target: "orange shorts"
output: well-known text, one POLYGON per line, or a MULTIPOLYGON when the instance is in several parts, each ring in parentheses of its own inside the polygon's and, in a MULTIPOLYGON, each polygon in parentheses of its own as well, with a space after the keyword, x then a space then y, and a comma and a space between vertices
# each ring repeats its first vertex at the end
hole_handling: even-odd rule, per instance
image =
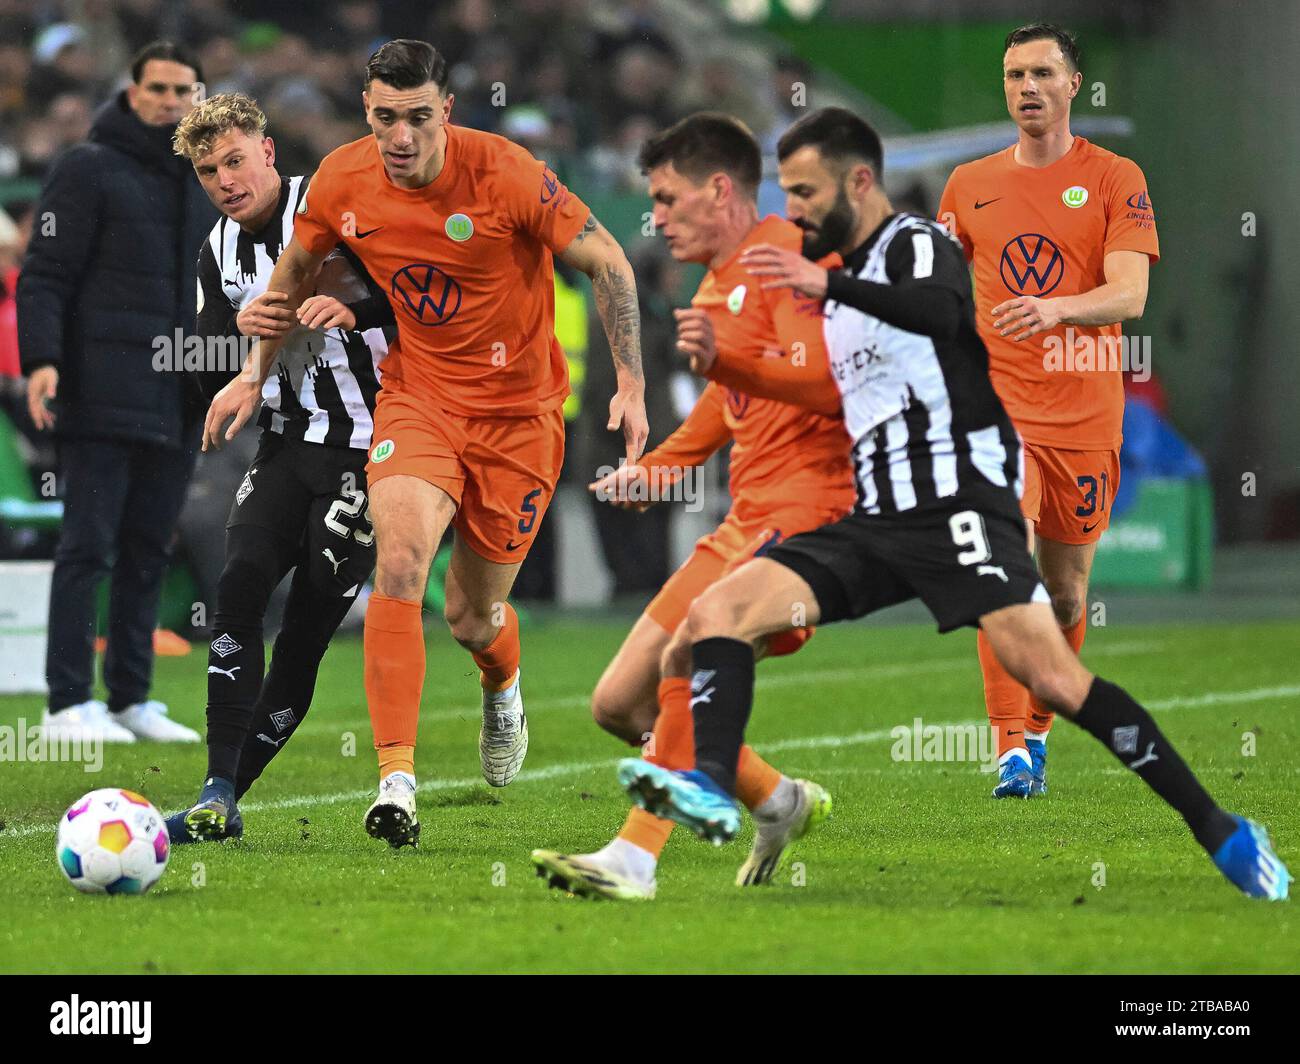
MULTIPOLYGON (((699 539, 691 555, 668 580, 644 611, 671 634, 684 620, 691 604, 705 589, 767 548, 788 537, 820 527, 844 516, 844 510, 809 506, 805 504, 770 510, 754 518, 740 519, 734 507, 715 530, 699 539)), ((772 647, 768 653, 787 652, 772 647)), ((800 645, 807 639, 805 635, 796 642, 800 645)), ((798 632, 811 633, 808 628, 798 632)))
POLYGON ((1120 470, 1118 450, 1094 451, 1072 451, 1026 443, 1024 447, 1025 471, 1021 509, 1027 520, 1034 522, 1036 536, 1067 544, 1084 544, 1096 542, 1108 526, 1114 496, 1119 486, 1120 470))
POLYGON ((561 409, 530 417, 464 417, 448 414, 430 402, 404 392, 383 390, 379 393, 367 476, 370 484, 393 475, 412 475, 445 491, 458 506, 451 526, 473 551, 489 561, 504 565, 523 561, 554 493, 564 457, 564 423, 561 409))

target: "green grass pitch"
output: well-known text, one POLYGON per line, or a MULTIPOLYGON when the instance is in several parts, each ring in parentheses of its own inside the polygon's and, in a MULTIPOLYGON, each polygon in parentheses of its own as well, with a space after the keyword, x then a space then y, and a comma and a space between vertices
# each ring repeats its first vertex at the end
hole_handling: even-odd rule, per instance
MULTIPOLYGON (((732 884, 750 836, 715 850, 678 830, 660 865, 658 901, 644 905, 582 901, 545 888, 527 860, 533 847, 589 851, 609 840, 628 810, 612 769, 627 750, 592 724, 586 699, 628 623, 553 618, 524 632, 524 681, 533 742, 523 776, 502 792, 478 780, 476 679, 468 657, 432 628, 418 756, 423 834, 419 851, 392 852, 361 830, 376 773, 362 691, 360 640, 340 639, 327 655, 312 713, 245 803, 247 832, 243 842, 175 848, 164 879, 144 897, 80 896, 63 880, 53 856, 54 824, 76 796, 101 785, 138 788, 166 813, 193 798, 205 764, 202 746, 107 747, 103 772, 87 775, 78 764, 0 764, 0 875, 7 896, 0 965, 4 972, 771 972, 1275 972, 1300 970, 1295 903, 1250 902, 1224 882, 1175 815, 1088 736, 1062 721, 1052 735, 1046 800, 994 802, 991 776, 972 763, 894 762, 888 730, 900 724, 979 721, 982 701, 972 632, 937 637, 929 627, 843 626, 822 630, 800 654, 761 664, 750 740, 785 772, 818 780, 834 793, 835 816, 796 848, 772 886, 742 890, 732 884)), ((1300 622, 1130 626, 1091 631, 1084 661, 1143 700, 1222 805, 1267 823, 1283 859, 1300 866, 1300 716, 1300 622)), ((199 649, 187 658, 160 660, 156 690, 176 718, 201 728, 204 660, 199 649)), ((39 720, 39 697, 0 698, 0 724, 39 720)))

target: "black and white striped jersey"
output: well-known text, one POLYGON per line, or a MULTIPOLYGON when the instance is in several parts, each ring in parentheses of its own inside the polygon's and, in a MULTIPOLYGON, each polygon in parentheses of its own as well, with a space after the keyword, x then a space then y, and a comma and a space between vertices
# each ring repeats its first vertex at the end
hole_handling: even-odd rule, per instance
POLYGON ((831 284, 825 308, 824 330, 831 370, 841 395, 846 427, 852 440, 859 509, 866 514, 897 514, 938 504, 943 499, 989 488, 1004 490, 1013 505, 1022 492, 1023 464, 1020 441, 989 380, 987 351, 976 331, 970 277, 960 247, 941 226, 916 214, 893 214, 844 262, 847 273, 864 281, 893 286, 926 286, 926 297, 945 301, 950 310, 954 291, 960 303, 960 324, 951 338, 935 338, 898 327, 833 298, 837 286, 831 284))
MULTIPOLYGON (((356 308, 362 304, 382 311, 358 315, 357 330, 294 328, 288 335, 263 386, 259 425, 284 436, 324 445, 367 449, 371 442, 374 408, 380 384, 380 364, 386 355, 391 334, 382 325, 393 320, 387 301, 349 250, 341 246, 325 260, 316 289, 356 308)), ((280 253, 293 236, 293 216, 307 185, 305 177, 282 177, 280 199, 276 212, 258 233, 246 232, 239 224, 223 216, 213 228, 200 253, 198 269, 198 331, 203 336, 238 335, 234 319, 240 309, 264 292, 280 253)))

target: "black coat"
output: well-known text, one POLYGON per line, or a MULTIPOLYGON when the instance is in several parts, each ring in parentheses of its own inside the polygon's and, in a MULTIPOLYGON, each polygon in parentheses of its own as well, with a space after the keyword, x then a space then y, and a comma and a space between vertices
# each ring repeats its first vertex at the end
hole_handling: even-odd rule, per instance
POLYGON ((147 126, 130 110, 123 93, 98 111, 89 138, 56 159, 45 181, 17 291, 20 356, 25 375, 45 364, 59 368, 56 432, 65 437, 121 439, 178 447, 192 428, 195 404, 183 372, 155 370, 156 337, 173 346, 177 327, 188 337, 195 331, 196 254, 217 216, 187 161, 171 152, 172 126, 147 126))

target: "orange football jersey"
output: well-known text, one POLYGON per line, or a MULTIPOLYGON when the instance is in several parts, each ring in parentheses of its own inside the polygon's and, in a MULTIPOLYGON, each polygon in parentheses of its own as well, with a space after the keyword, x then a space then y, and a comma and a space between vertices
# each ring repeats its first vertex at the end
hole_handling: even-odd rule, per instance
POLYGON ((404 189, 389 181, 373 136, 368 136, 335 149, 322 162, 295 217, 295 237, 309 251, 321 255, 341 241, 355 252, 392 304, 401 343, 385 364, 384 388, 415 392, 450 413, 465 416, 534 416, 557 408, 568 395, 567 364, 554 332, 553 254, 567 247, 588 219, 589 209, 558 180, 552 171, 523 148, 497 135, 448 125, 445 164, 436 179, 420 189, 404 189))
POLYGON ((961 242, 969 262, 973 260, 978 331, 989 350, 992 383, 1022 437, 1030 443, 1075 450, 1104 450, 1118 447, 1122 439, 1123 389, 1121 373, 1111 364, 1119 358, 1120 324, 1097 326, 1062 325, 1019 342, 1000 336, 993 326, 992 308, 1017 296, 1058 297, 1090 291, 1105 283, 1104 258, 1112 251, 1133 251, 1160 258, 1153 210, 1142 171, 1135 163, 1076 136, 1068 154, 1047 167, 1033 168, 1015 162, 1014 147, 955 168, 942 195, 938 218, 961 242))
MULTIPOLYGON (((841 505, 846 512, 856 499, 849 442, 842 420, 773 399, 758 398, 712 381, 683 425, 642 461, 641 465, 682 466, 698 464, 730 440, 734 441, 730 462, 730 487, 734 509, 752 512, 803 497, 820 505, 841 505)), ((802 230, 784 219, 769 215, 752 230, 727 262, 704 275, 691 304, 708 312, 719 351, 741 360, 797 361, 812 367, 820 366, 832 393, 835 388, 827 373, 820 302, 799 298, 789 289, 764 290, 738 261, 744 248, 765 243, 796 250, 801 247, 802 230)))

